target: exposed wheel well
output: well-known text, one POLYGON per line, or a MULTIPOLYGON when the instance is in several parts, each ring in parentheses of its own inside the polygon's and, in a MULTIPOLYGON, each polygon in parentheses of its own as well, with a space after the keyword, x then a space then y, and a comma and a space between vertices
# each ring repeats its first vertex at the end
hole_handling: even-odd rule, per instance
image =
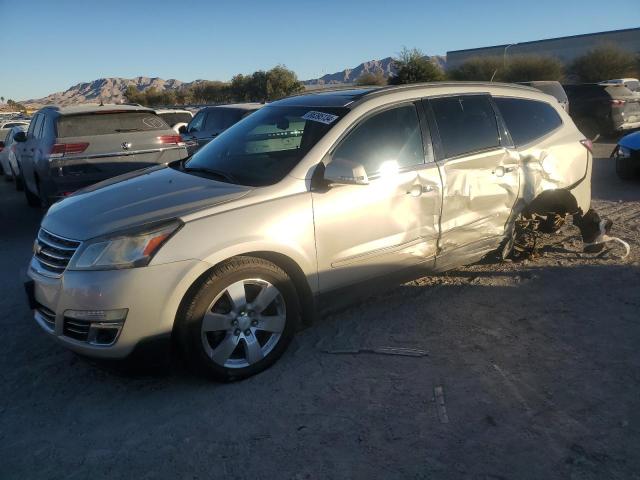
POLYGON ((579 212, 578 204, 576 199, 569 191, 561 189, 549 190, 543 192, 527 205, 524 212, 526 214, 538 214, 543 215, 551 213, 555 213, 563 216, 567 214, 575 214, 579 212))

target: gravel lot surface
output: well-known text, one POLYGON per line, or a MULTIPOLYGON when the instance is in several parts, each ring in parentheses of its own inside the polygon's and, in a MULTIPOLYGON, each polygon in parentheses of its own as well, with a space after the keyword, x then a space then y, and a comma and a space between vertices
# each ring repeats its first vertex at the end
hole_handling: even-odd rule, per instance
POLYGON ((627 479, 640 478, 640 182, 622 183, 615 175, 612 162, 606 158, 613 145, 598 144, 593 178, 594 208, 615 221, 612 233, 630 242, 632 255, 620 261, 618 246, 600 255, 582 253, 577 230, 570 224, 554 235, 545 237, 541 256, 534 260, 469 266, 438 277, 426 277, 327 316, 297 336, 291 348, 271 370, 245 381, 227 385, 211 383, 194 376, 178 363, 165 371, 130 371, 92 363, 58 346, 38 328, 27 309, 21 282, 41 213, 28 207, 10 183, 0 184, 0 325, 0 479, 157 479, 330 479, 352 478, 429 479, 627 479), (331 354, 326 350, 386 347, 423 348, 427 356, 409 357, 371 353, 331 354))

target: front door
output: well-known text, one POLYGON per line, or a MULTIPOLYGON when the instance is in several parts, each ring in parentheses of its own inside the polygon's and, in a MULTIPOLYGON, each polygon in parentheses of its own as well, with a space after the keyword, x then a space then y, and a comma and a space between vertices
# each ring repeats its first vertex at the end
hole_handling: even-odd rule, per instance
POLYGON ((428 101, 431 118, 435 122, 439 140, 439 161, 444 186, 439 255, 446 256, 462 249, 472 256, 498 247, 505 234, 505 229, 518 196, 519 186, 519 154, 505 143, 505 133, 501 136, 496 116, 489 95, 466 95, 435 98, 428 101))
POLYGON ((313 192, 313 202, 320 291, 325 291, 372 278, 402 268, 422 263, 432 265, 436 250, 441 200, 440 174, 430 155, 425 159, 424 143, 417 105, 408 103, 393 107, 370 116, 357 124, 339 144, 327 160, 339 158, 363 164, 369 178, 368 185, 339 185, 313 192))

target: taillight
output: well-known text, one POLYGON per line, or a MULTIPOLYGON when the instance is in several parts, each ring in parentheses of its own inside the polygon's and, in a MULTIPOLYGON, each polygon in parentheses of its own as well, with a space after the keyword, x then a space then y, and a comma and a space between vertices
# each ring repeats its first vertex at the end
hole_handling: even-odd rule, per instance
POLYGON ((591 153, 593 153, 593 142, 589 139, 584 139, 579 142, 591 153))
POLYGON ((158 137, 158 141, 159 140, 161 144, 184 144, 180 135, 163 135, 158 137))
POLYGON ((616 106, 622 106, 626 103, 625 100, 614 99, 612 100, 611 101, 611 105, 616 106))
POLYGON ((50 153, 50 157, 55 158, 63 157, 64 155, 81 153, 85 151, 89 145, 89 143, 73 143, 69 144, 54 144, 51 149, 50 153))

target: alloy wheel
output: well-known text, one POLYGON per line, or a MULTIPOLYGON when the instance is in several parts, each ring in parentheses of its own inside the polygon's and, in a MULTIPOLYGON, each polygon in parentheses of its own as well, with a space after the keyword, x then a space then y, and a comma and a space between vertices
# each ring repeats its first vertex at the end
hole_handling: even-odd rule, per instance
POLYGON ((242 279, 226 287, 213 301, 207 309, 201 323, 201 334, 204 350, 215 363, 227 368, 244 368, 254 364, 267 357, 280 340, 286 324, 286 307, 283 295, 274 285, 264 279, 242 279))

